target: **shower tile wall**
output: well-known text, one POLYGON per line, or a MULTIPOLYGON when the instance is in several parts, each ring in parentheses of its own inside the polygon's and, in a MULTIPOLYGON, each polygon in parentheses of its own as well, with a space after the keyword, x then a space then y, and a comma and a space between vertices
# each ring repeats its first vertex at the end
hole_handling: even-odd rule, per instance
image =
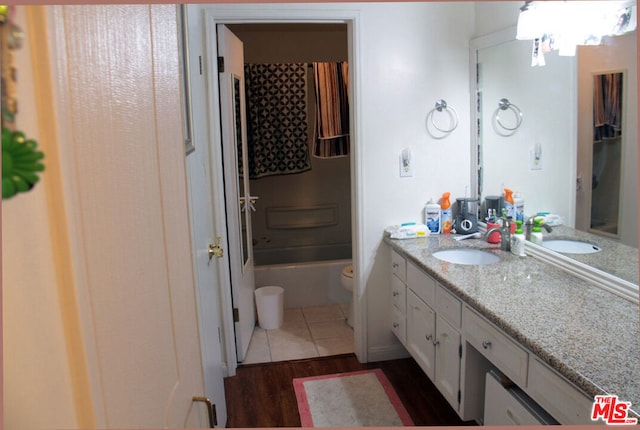
MULTIPOLYGON (((260 249, 329 244, 351 244, 350 158, 319 159, 311 157, 312 169, 304 173, 266 177, 251 181, 251 194, 259 197, 252 218, 254 249, 260 249), (267 229, 266 208, 283 208, 294 207, 309 208, 337 204, 338 212, 338 224, 333 226, 301 229, 267 229)), ((294 24, 280 25, 241 24, 228 26, 244 43, 245 63, 280 63, 347 60, 348 54, 346 25, 339 24, 325 25, 294 24)), ((309 70, 307 82, 309 91, 308 131, 311 138, 314 128, 313 73, 309 70)))

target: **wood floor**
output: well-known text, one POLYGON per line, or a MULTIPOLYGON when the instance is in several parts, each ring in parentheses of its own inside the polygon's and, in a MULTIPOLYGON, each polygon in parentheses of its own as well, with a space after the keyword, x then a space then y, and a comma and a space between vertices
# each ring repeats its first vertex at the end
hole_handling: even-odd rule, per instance
POLYGON ((450 426, 471 425, 475 423, 462 422, 454 411, 412 358, 373 363, 361 364, 353 354, 293 361, 249 365, 238 367, 236 375, 225 379, 225 389, 228 415, 227 428, 285 427, 301 427, 292 380, 296 378, 376 368, 382 369, 396 391, 416 426, 450 426))

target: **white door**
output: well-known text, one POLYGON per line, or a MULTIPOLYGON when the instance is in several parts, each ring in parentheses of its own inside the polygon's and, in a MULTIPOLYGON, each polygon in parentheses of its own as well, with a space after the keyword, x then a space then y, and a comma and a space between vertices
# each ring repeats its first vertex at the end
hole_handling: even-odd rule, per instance
MULTIPOLYGON (((191 138, 193 151, 186 158, 194 267, 199 322, 201 353, 203 365, 205 388, 205 395, 215 406, 217 427, 225 427, 227 418, 225 394, 224 389, 225 366, 222 349, 221 308, 221 297, 220 289, 223 284, 220 280, 218 263, 225 264, 210 252, 210 247, 216 245, 222 235, 216 231, 217 221, 215 208, 217 204, 212 189, 214 181, 211 165, 211 148, 209 141, 207 128, 202 126, 206 121, 206 101, 198 97, 189 97, 192 109, 193 126, 191 138)), ((183 60, 189 62, 189 66, 186 70, 189 74, 189 87, 186 91, 204 93, 205 79, 197 67, 202 50, 201 35, 199 31, 187 31, 183 40, 184 47, 183 60)), ((190 24, 197 23, 198 15, 196 10, 183 7, 182 25, 186 30, 190 24)))
POLYGON ((219 87, 225 186, 225 194, 227 217, 232 296, 234 313, 237 358, 239 362, 244 361, 255 324, 255 313, 254 296, 255 284, 253 268, 250 197, 247 154, 244 81, 244 67, 243 44, 225 25, 217 25, 218 55, 223 59, 224 67, 219 68, 219 87))
MULTIPOLYGON (((176 7, 169 5, 79 6, 57 6, 47 10, 47 24, 54 38, 49 46, 52 62, 36 69, 52 66, 51 79, 56 124, 59 155, 61 166, 59 196, 68 221, 69 261, 73 261, 73 290, 67 298, 77 302, 78 327, 74 326, 75 307, 69 307, 70 363, 86 364, 80 371, 78 407, 88 411, 91 428, 146 428, 207 427, 206 407, 192 398, 204 395, 189 224, 184 151, 176 143, 182 141, 182 123, 176 112, 181 100, 178 85, 176 7)), ((48 55, 36 55, 44 63, 48 55)))

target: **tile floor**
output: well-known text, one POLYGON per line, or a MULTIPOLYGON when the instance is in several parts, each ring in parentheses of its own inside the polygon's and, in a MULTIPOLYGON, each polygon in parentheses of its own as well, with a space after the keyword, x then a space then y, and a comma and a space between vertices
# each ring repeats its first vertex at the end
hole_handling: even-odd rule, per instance
POLYGON ((267 330, 255 327, 246 358, 241 364, 251 364, 309 358, 350 353, 354 352, 353 330, 347 323, 346 318, 349 306, 336 304, 284 310, 284 323, 279 329, 267 330))

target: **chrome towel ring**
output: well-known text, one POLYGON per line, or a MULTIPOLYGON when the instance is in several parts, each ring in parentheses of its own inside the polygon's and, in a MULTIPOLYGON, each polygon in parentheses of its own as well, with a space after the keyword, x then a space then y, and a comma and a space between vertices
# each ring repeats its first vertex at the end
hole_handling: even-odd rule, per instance
MULTIPOLYGON (((441 99, 436 102, 435 107, 428 113, 427 118, 432 126, 438 131, 446 135, 437 137, 432 135, 434 137, 438 138, 442 138, 451 133, 458 125, 458 116, 457 112, 453 107, 449 106, 445 100, 441 99), (437 125, 434 119, 434 115, 436 111, 439 112, 446 112, 449 116, 450 121, 448 128, 442 128, 437 125)), ((429 129, 429 123, 427 123, 427 129, 429 129)))
POLYGON ((502 98, 499 102, 496 110, 494 114, 494 120, 497 125, 502 129, 507 131, 507 133, 500 133, 500 131, 496 129, 499 133, 509 137, 511 135, 522 125, 523 115, 520 109, 506 98, 502 98), (510 127, 501 122, 500 115, 501 111, 511 110, 515 116, 515 126, 510 127))

